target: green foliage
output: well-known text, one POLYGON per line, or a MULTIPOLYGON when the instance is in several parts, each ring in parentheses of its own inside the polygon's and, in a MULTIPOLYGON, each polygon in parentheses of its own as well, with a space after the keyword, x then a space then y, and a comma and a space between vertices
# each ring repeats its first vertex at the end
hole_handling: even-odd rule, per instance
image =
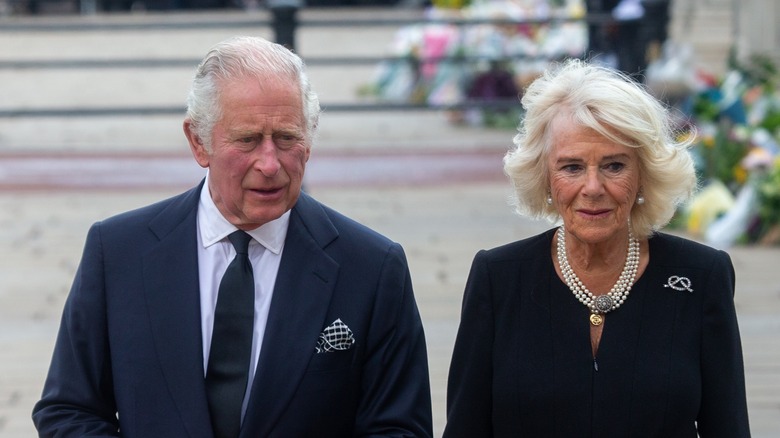
POLYGON ((701 180, 707 180, 716 179, 722 182, 734 193, 738 187, 745 182, 746 175, 740 164, 750 148, 750 142, 744 127, 735 124, 728 119, 722 119, 717 122, 717 129, 713 138, 705 138, 697 146, 697 152, 701 158, 699 171, 701 180))
POLYGON ((773 93, 777 88, 779 77, 777 68, 773 61, 768 56, 760 54, 755 54, 750 57, 746 63, 742 64, 737 63, 734 68, 743 74, 749 86, 759 85, 764 88, 764 92, 773 93))
POLYGON ((760 179, 757 185, 759 202, 758 213, 759 218, 763 227, 768 229, 773 226, 780 224, 780 158, 775 158, 773 167, 760 179))

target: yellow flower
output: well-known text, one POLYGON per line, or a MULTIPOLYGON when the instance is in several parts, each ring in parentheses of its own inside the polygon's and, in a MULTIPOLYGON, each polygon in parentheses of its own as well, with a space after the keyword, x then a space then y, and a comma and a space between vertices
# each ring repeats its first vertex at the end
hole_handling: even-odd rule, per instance
POLYGON ((687 216, 687 226, 690 233, 701 236, 705 233, 708 226, 718 217, 732 208, 734 204, 734 197, 722 182, 718 180, 713 180, 695 196, 693 200, 688 204, 686 210, 687 216))
POLYGON ((741 166, 735 166, 733 170, 733 175, 734 179, 737 183, 742 184, 747 180, 748 174, 746 170, 741 166))

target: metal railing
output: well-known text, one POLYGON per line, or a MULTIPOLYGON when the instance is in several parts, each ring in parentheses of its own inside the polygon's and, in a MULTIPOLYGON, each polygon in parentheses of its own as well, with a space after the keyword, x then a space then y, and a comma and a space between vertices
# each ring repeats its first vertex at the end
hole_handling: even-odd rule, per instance
MULTIPOLYGON (((166 19, 148 19, 142 22, 134 21, 100 20, 96 21, 0 20, 0 34, 16 32, 61 32, 171 30, 242 27, 270 27, 272 23, 266 15, 249 17, 232 16, 229 20, 196 18, 185 21, 166 19)), ((201 59, 176 58, 170 59, 137 58, 133 59, 86 59, 0 60, 0 70, 93 69, 160 68, 194 67, 201 59)), ((527 24, 531 25, 586 21, 590 23, 603 24, 609 20, 609 16, 592 14, 583 19, 557 18, 542 20, 430 20, 422 18, 365 18, 358 20, 304 19, 299 22, 299 27, 397 27, 418 24, 447 24, 459 26, 468 26, 484 24, 503 25, 527 24)), ((178 106, 95 107, 17 109, 0 107, 0 118, 127 116, 147 116, 181 114, 185 108, 178 106)), ((419 111, 462 110, 472 108, 506 109, 517 108, 519 104, 517 99, 505 100, 470 100, 444 105, 411 102, 407 103, 387 102, 377 98, 377 102, 361 103, 321 103, 324 111, 419 111)), ((308 66, 337 66, 376 65, 383 62, 407 62, 418 65, 430 63, 472 63, 483 62, 490 59, 483 56, 459 55, 427 58, 404 56, 351 56, 305 57, 308 66)), ((548 59, 542 56, 519 55, 503 58, 508 61, 548 59)))

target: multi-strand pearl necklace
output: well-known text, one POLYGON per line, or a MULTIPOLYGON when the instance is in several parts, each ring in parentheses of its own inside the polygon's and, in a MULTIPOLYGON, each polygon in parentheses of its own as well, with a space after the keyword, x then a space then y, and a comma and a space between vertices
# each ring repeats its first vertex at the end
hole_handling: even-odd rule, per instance
POLYGON ((630 231, 628 249, 624 267, 617 281, 606 295, 594 296, 580 280, 569 263, 566 249, 564 225, 561 225, 557 231, 557 257, 562 274, 567 285, 577 299, 591 310, 590 321, 592 325, 597 326, 603 323, 603 315, 620 307, 627 298, 636 277, 639 264, 640 247, 639 242, 630 231))

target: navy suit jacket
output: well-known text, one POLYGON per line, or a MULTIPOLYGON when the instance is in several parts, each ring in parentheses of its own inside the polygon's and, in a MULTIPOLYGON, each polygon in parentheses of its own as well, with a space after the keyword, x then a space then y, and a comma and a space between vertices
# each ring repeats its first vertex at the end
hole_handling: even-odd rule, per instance
MULTIPOLYGON (((265 337, 240 437, 427 437, 432 435, 431 402, 425 340, 402 247, 302 194, 291 212, 289 227, 270 310, 265 337), (338 318, 352 329, 356 341, 350 350, 316 354, 315 349, 321 331, 338 318)), ((204 377, 196 238, 196 213, 201 185, 177 197, 94 224, 88 233, 83 256, 65 307, 50 369, 42 395, 32 414, 41 437, 119 436, 147 438, 212 437, 204 377)))
POLYGON ((444 438, 532 437, 537 438, 712 438, 749 438, 742 352, 733 299, 735 278, 728 254, 681 238, 659 233, 649 240, 650 262, 621 307, 607 314, 598 352, 594 360, 590 340, 589 309, 577 300, 555 272, 551 256, 551 246, 555 229, 543 234, 477 254, 466 286, 461 321, 451 364, 448 387, 448 417, 444 438))

